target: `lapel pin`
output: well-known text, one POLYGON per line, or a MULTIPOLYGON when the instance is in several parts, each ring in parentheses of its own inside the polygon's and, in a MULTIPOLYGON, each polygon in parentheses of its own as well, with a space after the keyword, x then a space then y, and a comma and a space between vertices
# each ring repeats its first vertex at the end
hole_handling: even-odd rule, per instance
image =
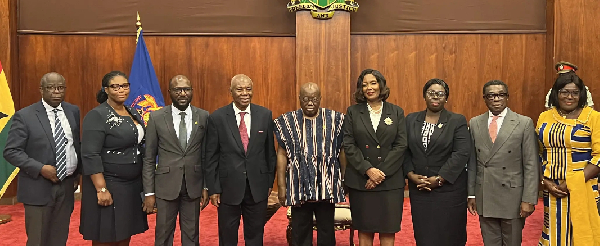
POLYGON ((380 149, 380 146, 378 144, 377 149, 380 149))
POLYGON ((195 124, 196 125, 199 123, 196 121, 195 124))
POLYGON ((384 123, 388 125, 388 126, 391 125, 392 125, 393 121, 388 117, 384 120, 384 123))
POLYGON ((441 122, 438 126, 438 128, 442 128, 443 126, 443 124, 441 122))
POLYGON ((369 147, 369 145, 366 145, 367 150, 369 147))

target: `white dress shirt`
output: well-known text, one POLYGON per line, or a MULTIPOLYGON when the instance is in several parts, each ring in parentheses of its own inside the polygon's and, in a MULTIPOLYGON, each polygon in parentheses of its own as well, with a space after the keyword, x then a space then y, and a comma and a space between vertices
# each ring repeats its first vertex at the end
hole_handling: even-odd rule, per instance
MULTIPOLYGON (((58 118, 60 122, 64 132, 67 139, 66 146, 66 172, 68 176, 73 174, 77 168, 77 155, 75 150, 73 136, 71 128, 69 122, 61 105, 55 108, 58 110, 58 118)), ((53 110, 56 109, 48 104, 43 100, 42 101, 43 105, 46 110, 47 115, 51 126, 53 136, 55 132, 55 116, 53 110)))
POLYGON ((251 119, 250 114, 251 116, 250 106, 252 105, 248 105, 248 107, 243 111, 237 108, 235 104, 236 103, 232 103, 235 114, 238 128, 239 128, 241 119, 241 115, 240 112, 246 112, 245 116, 244 117, 244 121, 246 126, 248 137, 248 138, 252 137, 250 136, 251 128, 251 119))
POLYGON ((374 131, 376 132, 381 119, 381 117, 383 110, 383 101, 382 104, 380 108, 379 113, 374 113, 371 108, 370 105, 367 104, 368 109, 370 116, 371 121, 374 131))
POLYGON ((179 127, 181 120, 180 112, 184 112, 186 113, 185 117, 185 121, 187 133, 186 140, 188 142, 191 135, 192 129, 192 113, 191 108, 188 104, 188 107, 183 111, 180 110, 173 105, 172 108, 172 113, 174 128, 177 136, 179 139, 179 127))
MULTIPOLYGON (((501 116, 496 120, 497 124, 497 130, 496 134, 498 134, 499 130, 500 130, 503 123, 503 121, 506 116, 508 109, 508 107, 507 107, 497 116, 501 116)), ((488 123, 488 130, 494 116, 492 112, 490 110, 489 114, 488 123)))

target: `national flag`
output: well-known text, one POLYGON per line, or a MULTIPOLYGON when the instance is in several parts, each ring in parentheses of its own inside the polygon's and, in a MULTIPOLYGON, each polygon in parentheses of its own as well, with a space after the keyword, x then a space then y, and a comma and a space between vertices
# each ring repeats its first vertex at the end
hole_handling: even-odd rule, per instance
POLYGON ((129 76, 130 88, 130 94, 125 104, 134 108, 142 115, 145 123, 147 123, 150 112, 155 111, 165 106, 165 103, 153 65, 143 37, 143 31, 139 29, 139 35, 131 71, 129 76))
MULTIPOLYGON (((3 151, 5 147, 8 133, 11 126, 11 117, 15 114, 15 109, 7 79, 0 63, 0 131, 0 151, 3 151)), ((16 177, 19 170, 18 168, 10 164, 0 154, 0 199, 6 191, 6 190, 12 181, 16 177)))

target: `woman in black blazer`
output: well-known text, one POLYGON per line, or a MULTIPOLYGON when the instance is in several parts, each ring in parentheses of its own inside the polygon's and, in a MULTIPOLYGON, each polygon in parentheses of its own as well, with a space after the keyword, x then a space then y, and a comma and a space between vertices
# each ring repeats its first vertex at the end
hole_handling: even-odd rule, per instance
POLYGON ((83 172, 81 214, 80 232, 85 240, 92 240, 92 245, 112 245, 117 246, 128 245, 132 235, 145 232, 148 228, 146 213, 142 209, 142 158, 145 128, 143 120, 136 110, 123 105, 130 92, 127 76, 123 72, 114 71, 105 75, 102 81, 102 89, 97 95, 97 101, 101 104, 89 112, 84 119, 82 127, 82 158, 83 172))
POLYGON ((389 89, 386 85, 386 80, 380 72, 368 68, 362 72, 358 79, 355 97, 357 104, 349 107, 344 122, 344 148, 348 166, 345 173, 345 184, 349 189, 350 204, 353 221, 353 228, 359 231, 359 240, 361 246, 373 244, 374 233, 378 233, 381 245, 394 245, 395 233, 399 231, 403 207, 403 189, 405 182, 402 170, 402 163, 407 142, 403 108, 384 101, 389 97, 389 89))
POLYGON ((407 116, 406 121, 408 136, 408 147, 404 163, 404 172, 409 180, 409 187, 414 235, 418 246, 442 245, 449 246, 465 245, 467 238, 466 230, 467 208, 467 176, 465 166, 470 156, 471 140, 467 125, 466 118, 462 115, 445 110, 444 106, 449 96, 449 86, 441 79, 430 79, 423 88, 423 95, 427 107, 425 111, 412 113, 407 116))

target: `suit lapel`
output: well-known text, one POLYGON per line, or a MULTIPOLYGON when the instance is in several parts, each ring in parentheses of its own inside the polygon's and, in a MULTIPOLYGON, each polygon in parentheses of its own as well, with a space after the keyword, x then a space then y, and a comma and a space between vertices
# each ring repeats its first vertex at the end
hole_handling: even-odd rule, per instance
POLYGON ((188 141, 188 146, 190 146, 193 141, 196 137, 196 135, 198 131, 199 125, 198 126, 199 118, 199 113, 197 108, 193 107, 190 105, 192 113, 192 129, 190 137, 188 141))
POLYGON ((508 109, 507 108, 508 111, 502 123, 502 125, 499 131, 495 142, 494 142, 492 150, 491 150, 489 158, 491 158, 502 146, 508 139, 518 124, 516 114, 508 109))
POLYGON ((389 128, 397 122, 394 122, 392 121, 389 126, 385 121, 388 117, 391 121, 390 115, 391 117, 392 112, 391 108, 388 104, 384 102, 384 106, 376 133, 377 140, 384 141, 382 140, 386 137, 386 133, 389 128))
POLYGON ((450 116, 450 114, 444 109, 440 114, 440 116, 437 124, 435 125, 434 130, 427 148, 426 153, 429 153, 435 146, 437 140, 447 127, 447 122, 450 116))
POLYGON ((239 129, 237 125, 237 122, 235 113, 233 109, 233 104, 230 104, 230 106, 228 106, 226 120, 232 134, 238 146, 243 154, 244 150, 243 145, 241 141, 241 137, 239 133, 239 129))
POLYGON ((488 149, 492 149, 493 145, 492 140, 491 142, 491 137, 489 134, 489 128, 488 124, 489 116, 489 111, 482 115, 484 116, 479 118, 478 122, 479 130, 479 134, 483 140, 483 141, 488 149))
POLYGON ((424 145, 423 147, 422 139, 422 135, 421 137, 423 124, 425 120, 426 111, 421 111, 423 112, 419 112, 414 121, 411 123, 414 130, 410 133, 408 134, 413 134, 413 139, 415 139, 419 140, 419 143, 417 144, 423 153, 427 152, 426 151, 424 145))
POLYGON ((56 144, 53 137, 52 130, 48 116, 45 108, 41 101, 38 104, 36 111, 37 111, 37 116, 43 129, 47 136, 53 150, 53 152, 56 152, 56 144))
POLYGON ((168 105, 170 106, 167 106, 164 112, 164 117, 166 126, 173 140, 178 147, 180 151, 185 152, 182 148, 174 128, 174 123, 172 113, 172 105, 168 105))
POLYGON ((360 112, 361 114, 360 118, 371 137, 379 144, 379 141, 374 131, 369 112, 368 113, 367 104, 365 103, 363 104, 361 104, 360 112))

